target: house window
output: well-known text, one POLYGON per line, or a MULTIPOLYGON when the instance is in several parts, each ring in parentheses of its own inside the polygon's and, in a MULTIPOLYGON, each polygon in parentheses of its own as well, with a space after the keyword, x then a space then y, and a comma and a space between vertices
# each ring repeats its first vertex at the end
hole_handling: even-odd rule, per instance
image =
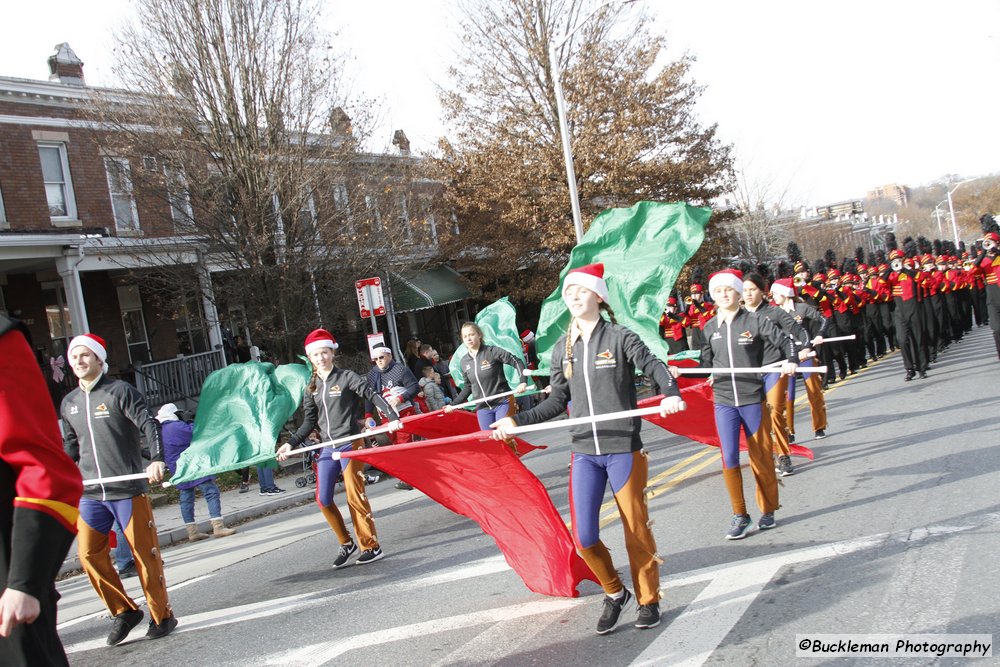
POLYGON ((70 311, 68 306, 64 287, 58 282, 42 283, 42 296, 45 306, 46 316, 50 339, 51 356, 67 355, 67 346, 72 334, 72 323, 70 311))
POLYGON ((118 297, 129 355, 131 365, 151 361, 150 349, 147 332, 144 320, 142 306, 138 288, 133 285, 117 286, 118 297))
POLYGON ((374 195, 366 195, 365 200, 366 208, 368 212, 373 231, 380 232, 384 231, 384 227, 382 222, 381 215, 377 199, 374 195))
POLYGON ((309 191, 304 197, 300 203, 300 207, 298 213, 298 221, 303 238, 315 236, 316 232, 316 212, 315 203, 312 191, 309 191))
POLYGON ((342 183, 335 184, 333 193, 335 210, 339 213, 344 213, 349 212, 349 208, 348 191, 346 185, 342 183))
POLYGON ((209 348, 203 324, 196 300, 191 300, 183 309, 175 321, 178 343, 178 353, 186 355, 208 352, 209 348))
POLYGON ((77 212, 70 174, 67 152, 65 143, 39 143, 38 148, 50 217, 57 220, 68 220, 77 218, 77 212))
POLYGON ((133 191, 128 159, 113 157, 105 157, 104 159, 116 230, 120 231, 131 232, 139 231, 139 221, 133 191))
POLYGON ((6 215, 3 201, 2 190, 0 190, 0 228, 4 228, 8 227, 8 221, 6 215))
POLYGON ((184 170, 180 167, 164 164, 163 170, 172 220, 176 229, 183 229, 191 225, 193 221, 193 215, 188 184, 184 170))

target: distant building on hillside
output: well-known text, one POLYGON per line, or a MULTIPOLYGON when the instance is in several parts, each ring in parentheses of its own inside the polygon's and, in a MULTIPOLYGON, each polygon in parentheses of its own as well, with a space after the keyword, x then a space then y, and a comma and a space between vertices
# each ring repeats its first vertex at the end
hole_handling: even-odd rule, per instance
POLYGON ((880 199, 889 200, 895 202, 898 206, 902 207, 908 204, 910 196, 910 188, 904 185, 892 184, 887 184, 867 192, 866 197, 869 199, 880 199))

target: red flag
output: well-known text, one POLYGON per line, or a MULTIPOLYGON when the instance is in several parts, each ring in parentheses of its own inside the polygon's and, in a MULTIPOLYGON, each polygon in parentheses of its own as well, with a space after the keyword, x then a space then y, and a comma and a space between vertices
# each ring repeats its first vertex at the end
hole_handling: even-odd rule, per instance
MULTIPOLYGON (((413 415, 400 419, 403 425, 402 432, 425 438, 442 438, 465 434, 474 433, 480 430, 477 417, 474 412, 460 409, 445 413, 444 409, 426 413, 413 415)), ((514 438, 517 444, 516 454, 523 455, 538 447, 519 438, 514 438)))
MULTIPOLYGON (((721 447, 715 423, 714 410, 714 393, 710 384, 703 380, 681 388, 681 396, 688 407, 685 411, 662 418, 658 415, 648 415, 643 418, 673 433, 710 446, 721 447)), ((813 460, 814 455, 811 449, 799 445, 790 444, 790 454, 813 460)), ((638 408, 651 407, 659 404, 663 397, 662 395, 644 399, 638 402, 638 408)), ((747 451, 747 445, 744 433, 740 432, 740 451, 747 451)))
POLYGON ((577 597, 576 587, 584 579, 597 580, 578 553, 565 523, 552 503, 542 483, 520 461, 518 457, 504 442, 493 440, 486 431, 469 434, 380 448, 356 450, 342 453, 342 457, 359 459, 391 474, 418 489, 446 508, 474 520, 488 534, 493 537, 508 563, 531 591, 552 596, 577 597))

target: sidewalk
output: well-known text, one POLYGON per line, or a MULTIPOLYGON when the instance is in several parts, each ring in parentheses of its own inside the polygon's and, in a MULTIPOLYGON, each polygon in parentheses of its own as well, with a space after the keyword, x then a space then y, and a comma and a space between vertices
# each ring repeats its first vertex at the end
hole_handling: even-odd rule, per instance
MULTIPOLYGON (((252 482, 248 492, 240 494, 238 489, 223 491, 220 496, 224 521, 228 526, 307 502, 312 501, 315 495, 315 483, 299 489, 295 484, 296 475, 291 473, 275 480, 286 492, 276 496, 261 496, 256 482, 252 482)), ((186 529, 180 514, 180 504, 175 503, 153 508, 153 513, 161 549, 179 543, 187 543, 186 529)), ((195 505, 195 517, 200 531, 211 533, 211 527, 204 498, 199 493, 195 505)), ((75 540, 58 575, 81 569, 75 540)))

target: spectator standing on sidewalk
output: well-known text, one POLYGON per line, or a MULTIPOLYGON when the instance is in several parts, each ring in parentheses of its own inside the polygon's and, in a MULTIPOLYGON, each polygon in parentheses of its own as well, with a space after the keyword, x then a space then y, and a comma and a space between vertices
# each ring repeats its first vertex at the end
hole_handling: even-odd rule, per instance
MULTIPOLYGON (((180 495, 180 509, 190 543, 209 538, 209 534, 198 532, 194 511, 195 493, 196 489, 200 489, 207 503, 214 537, 225 537, 234 534, 236 530, 225 527, 221 511, 220 492, 213 476, 177 484, 180 495)), ((161 423, 165 463, 171 474, 175 474, 178 458, 191 445, 193 434, 193 425, 179 418, 177 406, 171 402, 161 407, 156 416, 157 421, 161 423)))
MULTIPOLYGON (((107 376, 107 351, 105 341, 92 333, 74 337, 68 347, 70 363, 80 385, 63 399, 60 412, 64 423, 64 449, 77 462, 85 478, 113 477, 143 472, 140 438, 140 432, 145 436, 153 462, 144 470, 151 482, 162 481, 165 470, 159 429, 140 392, 130 384, 107 376)), ((135 558, 140 583, 152 617, 146 635, 149 640, 170 634, 177 624, 169 602, 156 529, 146 479, 88 485, 80 502, 80 515, 77 525, 80 562, 92 585, 115 620, 107 639, 109 645, 119 644, 144 617, 144 613, 127 593, 111 562, 108 535, 117 519, 125 528, 125 535, 135 558)))
POLYGON ((82 488, 80 472, 61 448, 56 415, 44 380, 27 339, 27 328, 0 314, 0 665, 15 667, 69 665, 56 630, 57 593, 54 582, 73 540, 82 488))

